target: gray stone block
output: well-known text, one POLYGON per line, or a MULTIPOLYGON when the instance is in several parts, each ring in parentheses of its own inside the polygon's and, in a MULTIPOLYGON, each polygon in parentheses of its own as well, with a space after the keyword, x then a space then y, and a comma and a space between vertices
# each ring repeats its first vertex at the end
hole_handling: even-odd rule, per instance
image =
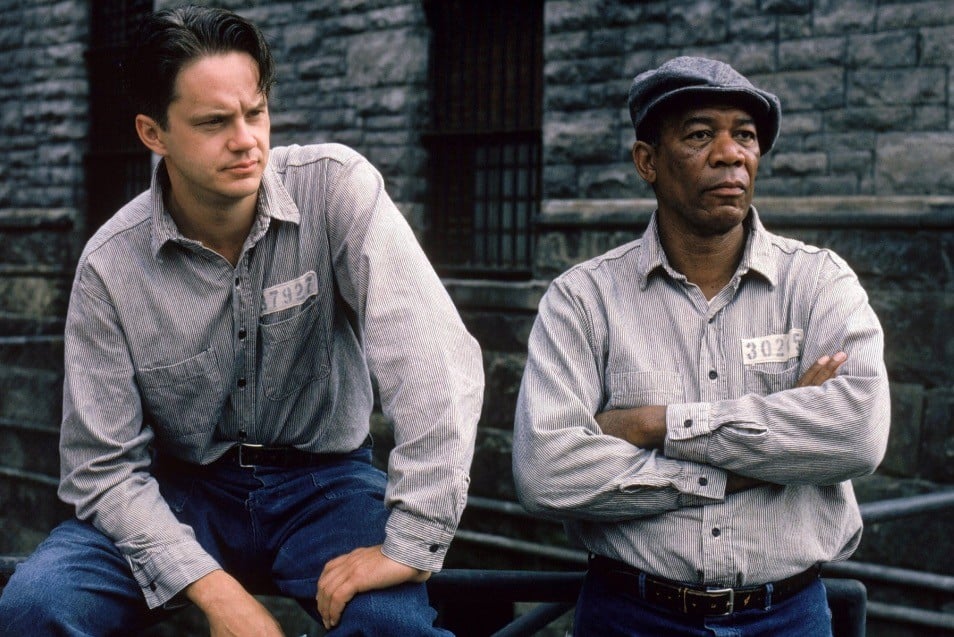
POLYGON ((615 111, 594 111, 586 113, 578 113, 572 119, 560 120, 551 117, 545 122, 543 132, 543 142, 547 152, 547 161, 559 163, 596 162, 602 161, 609 163, 615 161, 616 137, 616 128, 615 111))
POLYGON ((485 388, 484 402, 481 417, 481 426, 507 430, 512 429, 518 393, 526 360, 525 353, 516 353, 496 352, 484 350, 485 388))
POLYGON ((838 65, 844 62, 846 51, 846 42, 844 37, 831 37, 801 39, 788 42, 781 42, 778 47, 779 70, 801 70, 838 65))
POLYGON ((0 369, 0 418, 16 422, 31 423, 49 426, 58 425, 61 419, 62 409, 62 373, 43 370, 5 366, 0 369))
POLYGON ((930 0, 926 1, 891 3, 885 3, 878 7, 877 16, 878 29, 882 30, 905 29, 922 26, 930 27, 954 22, 954 5, 946 0, 930 0))
POLYGON ((954 165, 954 132, 944 133, 886 133, 878 137, 876 178, 878 191, 884 193, 911 194, 954 194, 954 173, 949 170, 937 170, 940 166, 948 167, 954 165))
POLYGON ((892 67, 915 66, 918 62, 918 34, 913 31, 892 31, 885 33, 866 33, 849 36, 847 40, 847 55, 845 60, 846 64, 856 68, 871 67, 892 67))
POLYGON ((776 93, 781 100, 783 112, 809 110, 823 110, 842 106, 845 100, 844 87, 844 70, 836 66, 814 70, 781 72, 771 75, 752 78, 754 83, 776 93))
POLYGON ((813 21, 815 32, 819 34, 835 34, 860 31, 864 32, 873 31, 877 14, 875 6, 871 3, 864 0, 816 0, 813 4, 813 21))
POLYGON ((773 154, 772 169, 773 175, 781 177, 786 176, 799 176, 825 174, 827 167, 828 159, 825 153, 783 153, 773 154))
POLYGON ((910 105, 936 103, 943 103, 946 99, 946 70, 939 68, 904 68, 902 69, 859 69, 848 72, 847 103, 853 105, 910 105))
MULTIPOLYGON (((954 390, 951 386, 927 391, 924 424, 922 430, 921 477, 939 482, 948 483, 954 482, 954 390)), ((953 352, 949 351, 947 357, 949 361, 953 352)))
POLYGON ((668 18, 669 22, 669 45, 695 45, 715 42, 719 42, 725 39, 728 32, 728 15, 721 3, 714 0, 699 0, 692 3, 670 5, 668 18))
POLYGON ((886 455, 880 466, 879 471, 896 477, 911 478, 919 477, 922 469, 920 454, 921 446, 921 428, 923 419, 924 387, 918 384, 902 383, 892 383, 890 388, 892 401, 891 428, 886 455))

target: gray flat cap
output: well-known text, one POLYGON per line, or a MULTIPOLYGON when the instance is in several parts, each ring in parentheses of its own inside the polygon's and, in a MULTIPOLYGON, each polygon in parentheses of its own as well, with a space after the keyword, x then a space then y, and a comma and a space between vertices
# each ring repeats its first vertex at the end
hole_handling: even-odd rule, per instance
POLYGON ((774 94, 757 88, 747 79, 729 65, 715 60, 697 57, 677 57, 665 63, 656 69, 644 72, 635 77, 629 91, 628 104, 637 139, 646 139, 652 125, 664 105, 678 99, 680 104, 688 103, 702 105, 716 101, 737 104, 752 115, 755 120, 761 155, 768 154, 775 142, 779 132, 781 111, 780 102, 774 94))

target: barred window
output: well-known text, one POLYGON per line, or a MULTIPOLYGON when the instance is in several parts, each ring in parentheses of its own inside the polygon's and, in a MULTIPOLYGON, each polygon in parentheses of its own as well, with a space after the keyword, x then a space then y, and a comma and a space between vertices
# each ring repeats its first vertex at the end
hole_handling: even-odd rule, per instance
POLYGON ((432 0, 425 3, 432 34, 430 61, 431 129, 423 136, 429 159, 426 247, 438 270, 444 275, 502 278, 528 278, 532 271, 533 221, 539 209, 541 150, 543 0, 432 0))
POLYGON ((120 207, 149 186, 151 175, 150 153, 141 143, 135 131, 134 122, 135 113, 123 95, 120 64, 140 19, 152 11, 152 0, 99 0, 90 3, 90 47, 86 53, 86 58, 90 90, 90 133, 89 150, 85 158, 87 214, 87 230, 91 234, 120 207))

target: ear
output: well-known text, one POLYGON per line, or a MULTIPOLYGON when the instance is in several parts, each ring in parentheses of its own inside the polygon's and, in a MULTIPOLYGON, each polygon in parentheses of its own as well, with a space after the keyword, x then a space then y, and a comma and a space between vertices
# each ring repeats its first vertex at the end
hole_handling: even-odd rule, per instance
POLYGON ((656 149, 648 143, 641 141, 636 141, 632 148, 632 156, 633 162, 637 171, 644 181, 652 185, 656 179, 655 156, 656 149))
POLYGON ((166 148, 163 138, 163 131, 157 122, 151 118, 142 114, 138 114, 135 119, 135 123, 136 131, 140 139, 145 146, 158 155, 163 156, 167 153, 166 148))

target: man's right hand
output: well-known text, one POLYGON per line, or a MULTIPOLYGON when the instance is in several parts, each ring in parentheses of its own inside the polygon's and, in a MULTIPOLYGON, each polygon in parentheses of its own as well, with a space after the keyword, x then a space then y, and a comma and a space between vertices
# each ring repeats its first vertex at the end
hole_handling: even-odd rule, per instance
POLYGON ((210 637, 284 637, 281 627, 273 615, 232 576, 220 569, 213 571, 194 582, 185 589, 186 596, 203 611, 210 624, 210 637))

